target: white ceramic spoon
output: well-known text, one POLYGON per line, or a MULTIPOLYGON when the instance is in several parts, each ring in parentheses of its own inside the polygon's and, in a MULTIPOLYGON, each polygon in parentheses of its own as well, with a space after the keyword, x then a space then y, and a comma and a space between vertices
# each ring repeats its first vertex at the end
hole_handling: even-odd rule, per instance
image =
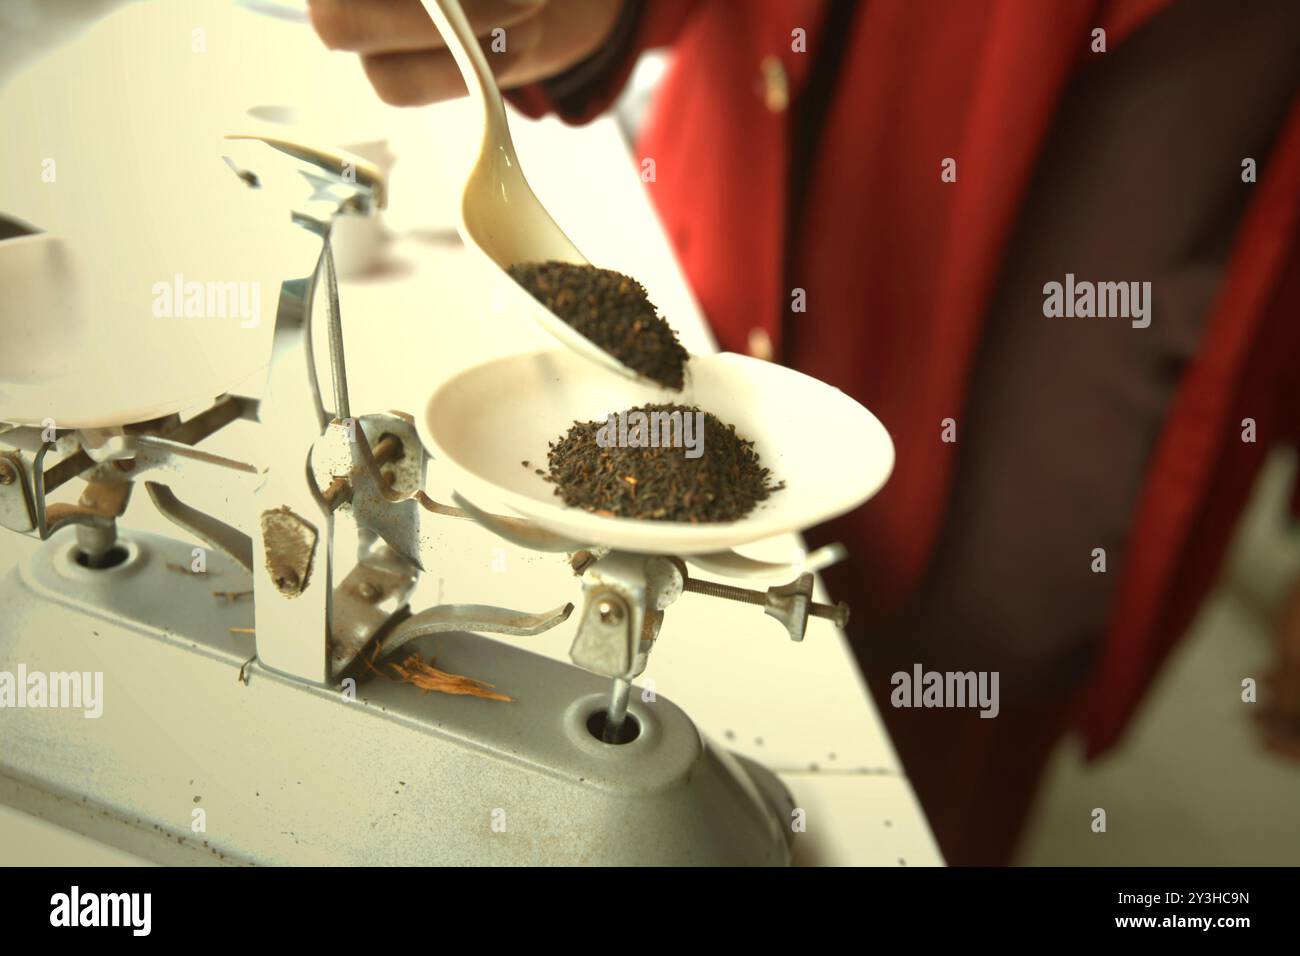
POLYGON ((516 263, 554 260, 576 264, 590 264, 541 205, 524 177, 511 139, 503 99, 488 63, 458 0, 421 0, 458 65, 472 98, 483 109, 484 129, 480 152, 468 175, 461 200, 459 231, 466 246, 485 258, 497 275, 502 293, 508 297, 507 312, 529 315, 572 351, 615 372, 644 383, 649 381, 589 340, 551 312, 511 278, 507 270, 516 263))

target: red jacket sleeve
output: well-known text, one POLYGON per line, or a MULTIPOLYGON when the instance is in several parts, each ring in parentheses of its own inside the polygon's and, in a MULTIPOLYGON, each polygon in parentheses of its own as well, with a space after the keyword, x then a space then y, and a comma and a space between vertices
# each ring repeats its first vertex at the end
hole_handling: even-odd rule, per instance
POLYGON ((536 117, 553 112, 566 122, 575 125, 588 122, 607 110, 624 86, 640 54, 646 50, 672 45, 695 5, 697 0, 622 0, 623 10, 608 41, 595 54, 562 74, 509 92, 506 97, 525 115, 536 117))

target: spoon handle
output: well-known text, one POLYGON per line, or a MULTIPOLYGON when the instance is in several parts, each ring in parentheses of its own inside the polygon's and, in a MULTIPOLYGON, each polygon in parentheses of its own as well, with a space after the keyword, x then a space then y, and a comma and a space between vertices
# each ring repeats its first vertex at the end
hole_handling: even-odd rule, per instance
POLYGON ((497 142, 513 154, 513 147, 510 141, 503 98, 482 49, 458 0, 422 0, 422 4, 442 36, 460 70, 470 94, 485 112, 484 147, 489 146, 488 139, 504 137, 504 143, 497 142))

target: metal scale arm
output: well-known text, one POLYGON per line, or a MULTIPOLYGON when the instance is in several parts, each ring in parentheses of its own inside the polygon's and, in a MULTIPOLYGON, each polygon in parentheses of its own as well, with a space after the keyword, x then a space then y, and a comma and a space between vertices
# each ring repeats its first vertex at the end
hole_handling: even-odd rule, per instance
POLYGON ((731 551, 689 556, 690 562, 711 571, 737 577, 795 573, 794 581, 762 591, 694 579, 680 557, 616 551, 605 547, 586 545, 521 520, 488 514, 458 494, 453 497, 462 512, 510 543, 538 551, 571 553, 570 566, 581 577, 584 603, 570 657, 577 666, 613 680, 602 736, 609 744, 621 741, 632 681, 645 670, 650 652, 662 626, 665 610, 686 592, 757 605, 783 625, 792 640, 802 642, 810 615, 829 619, 841 628, 848 623, 848 604, 826 605, 812 601, 815 572, 846 557, 842 544, 829 545, 807 555, 799 565, 759 561, 731 551))
POLYGON ((266 388, 261 399, 226 394, 186 422, 176 415, 120 428, 65 430, 0 425, 0 527, 44 540, 65 526, 76 525, 80 549, 91 565, 110 553, 134 484, 141 480, 158 511, 200 541, 229 555, 253 577, 256 656, 266 667, 315 683, 334 683, 375 638, 406 618, 405 639, 424 628, 512 633, 540 633, 569 617, 571 604, 537 615, 501 608, 447 605, 410 618, 407 605, 421 571, 422 521, 441 511, 422 492, 428 460, 409 416, 399 412, 351 417, 337 285, 329 238, 336 215, 365 214, 385 204, 383 178, 360 158, 253 136, 233 136, 227 163, 249 188, 277 190, 286 197, 301 195, 304 180, 312 194, 290 205, 293 222, 321 238, 321 252, 312 275, 305 281, 286 282, 281 294, 266 388), (254 504, 252 535, 185 503, 186 489, 217 480, 232 485, 238 498, 254 504), (240 418, 260 423, 247 462, 216 455, 195 446, 240 418), (318 296, 325 301, 334 412, 327 412, 312 358, 313 307, 318 296), (88 483, 77 505, 48 503, 48 494, 77 476, 88 483), (292 158, 267 165, 268 148, 292 158))
MULTIPOLYGON (((322 217, 300 208, 294 221, 321 237, 322 251, 306 293, 301 331, 277 320, 276 344, 263 405, 265 479, 253 493, 256 521, 252 545, 254 560, 255 639, 260 663, 286 674, 318 683, 335 682, 375 638, 407 614, 407 603, 422 570, 423 523, 434 514, 422 505, 428 459, 409 415, 398 412, 353 416, 348 389, 340 306, 330 236, 334 216, 322 217), (316 299, 324 298, 333 412, 327 412, 315 367, 312 335, 316 299), (339 582, 334 580, 346 567, 354 554, 356 563, 339 582)), ((403 640, 433 630, 537 634, 567 619, 572 605, 536 615, 509 609, 471 605, 443 605, 410 617, 402 628, 403 640)), ((320 195, 334 195, 337 170, 321 170, 309 176, 320 195)), ((300 160, 315 165, 318 154, 294 153, 300 160)), ((375 648, 386 653, 397 644, 375 648)))

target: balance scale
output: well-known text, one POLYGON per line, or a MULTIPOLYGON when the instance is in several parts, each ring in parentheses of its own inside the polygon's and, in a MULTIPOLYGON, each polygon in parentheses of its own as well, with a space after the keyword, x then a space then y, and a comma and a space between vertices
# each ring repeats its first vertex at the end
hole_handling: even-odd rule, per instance
MULTIPOLYGON (((351 409, 330 234, 340 216, 367 215, 385 202, 382 178, 362 161, 265 137, 229 139, 223 148, 232 188, 280 206, 276 221, 311 243, 316 266, 307 279, 283 281, 263 354, 264 388, 209 390, 198 405, 173 382, 102 376, 103 357, 88 349, 37 382, 0 379, 0 525, 44 544, 0 583, 0 672, 103 674, 104 710, 95 720, 72 708, 0 707, 0 801, 144 858, 174 864, 787 864, 792 857, 794 801, 772 772, 709 741, 675 704, 633 686, 657 641, 678 639, 665 613, 684 591, 755 604, 798 642, 812 616, 844 624, 849 608, 813 602, 813 571, 843 554, 826 548, 798 567, 751 560, 734 547, 810 526, 856 507, 880 489, 893 466, 892 443, 877 419, 838 390, 782 367, 731 354, 692 357, 684 395, 623 378, 563 350, 516 355, 470 368, 441 383, 416 413, 351 409), (646 401, 696 403, 749 437, 783 489, 739 522, 698 525, 613 518, 565 507, 531 467, 570 425, 646 401), (438 530, 456 519, 572 567, 574 592, 539 610, 447 603, 417 610, 409 602, 421 574, 436 572, 438 530), (422 691, 390 676, 411 654, 509 693, 513 702, 422 691), (569 665, 483 636, 539 634, 578 614, 569 665), (141 489, 179 531, 172 539, 118 526, 131 495, 141 489), (192 491, 217 484, 251 533, 186 503, 192 491), (219 456, 204 444, 236 422, 256 423, 246 456, 219 456), (731 578, 788 574, 789 584, 760 591, 695 577, 696 572, 731 578), (456 490, 448 504, 423 491, 431 468, 456 490), (313 357, 313 328, 329 340, 325 388, 313 357), (75 478, 85 483, 75 504, 50 498, 75 478)), ((0 277, 30 309, 58 310, 68 259, 52 253, 48 236, 26 235, 0 242, 0 277)))

